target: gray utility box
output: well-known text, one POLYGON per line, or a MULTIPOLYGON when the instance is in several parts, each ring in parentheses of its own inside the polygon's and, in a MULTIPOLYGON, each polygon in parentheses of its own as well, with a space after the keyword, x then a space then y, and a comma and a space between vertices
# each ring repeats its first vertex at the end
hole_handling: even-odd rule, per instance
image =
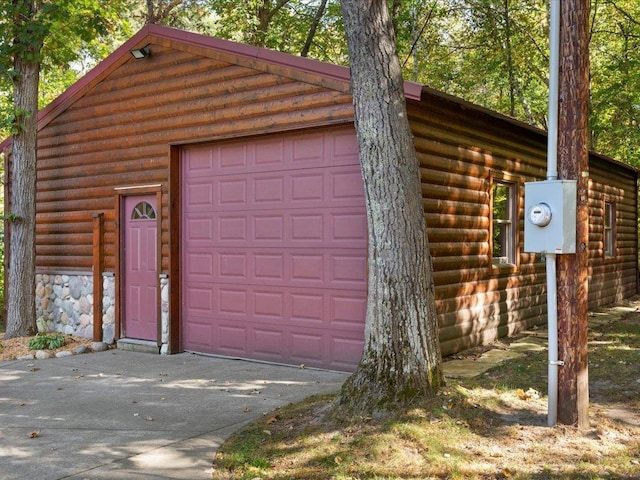
POLYGON ((576 253, 576 180, 547 180, 546 181, 530 182, 525 183, 525 193, 524 197, 525 205, 524 252, 530 252, 564 254, 576 253))

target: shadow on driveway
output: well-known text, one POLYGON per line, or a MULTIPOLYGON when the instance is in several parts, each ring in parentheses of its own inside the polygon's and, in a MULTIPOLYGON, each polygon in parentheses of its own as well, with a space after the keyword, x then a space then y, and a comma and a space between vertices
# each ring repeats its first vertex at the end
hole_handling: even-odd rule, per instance
POLYGON ((347 374, 185 354, 161 356, 118 350, 41 361, 16 361, 0 363, 0 478, 6 480, 21 479, 210 479, 212 461, 216 450, 230 434, 269 411, 312 395, 338 391, 347 374))

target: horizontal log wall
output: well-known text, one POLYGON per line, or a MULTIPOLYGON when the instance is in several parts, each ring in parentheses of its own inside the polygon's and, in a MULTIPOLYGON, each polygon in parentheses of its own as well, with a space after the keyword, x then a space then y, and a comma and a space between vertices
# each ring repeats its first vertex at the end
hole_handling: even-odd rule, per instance
POLYGON ((215 139, 352 121, 353 112, 350 95, 318 85, 231 63, 232 58, 207 49, 190 48, 188 52, 164 39, 152 44, 153 57, 137 61, 131 58, 118 66, 42 130, 39 136, 37 200, 38 218, 37 266, 47 270, 88 270, 92 264, 92 213, 104 213, 104 263, 106 271, 114 271, 116 259, 115 187, 154 184, 162 184, 162 271, 169 274, 169 193, 168 182, 170 145, 208 141, 215 139))
MULTIPOLYGON (((410 102, 409 111, 421 168, 423 201, 433 262, 442 351, 446 355, 546 322, 546 280, 545 265, 540 256, 523 252, 524 234, 524 182, 544 179, 546 175, 546 137, 537 131, 491 117, 480 112, 470 110, 436 96, 427 96, 422 103, 410 102), (489 231, 490 225, 490 180, 492 175, 518 183, 518 268, 496 271, 491 264, 489 231)), ((589 307, 593 308, 631 296, 637 292, 637 280, 636 175, 634 171, 591 156, 590 207, 590 276, 589 307), (602 231, 604 198, 616 203, 616 259, 605 259, 602 250, 602 231)))
POLYGON ((619 301, 637 293, 638 271, 638 259, 637 254, 638 238, 636 177, 631 172, 613 168, 611 164, 601 159, 592 156, 590 163, 589 202, 590 225, 589 236, 589 280, 589 307, 593 308, 619 301), (604 203, 613 203, 615 211, 614 231, 615 235, 615 258, 606 258, 604 251, 604 203))

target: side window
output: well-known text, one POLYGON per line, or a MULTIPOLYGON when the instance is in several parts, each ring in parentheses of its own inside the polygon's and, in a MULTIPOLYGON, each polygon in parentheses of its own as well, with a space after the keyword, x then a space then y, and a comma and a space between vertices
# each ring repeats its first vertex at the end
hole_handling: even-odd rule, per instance
POLYGON ((603 241, 604 258, 615 258, 615 204, 610 202, 605 202, 604 207, 604 218, 603 241))
POLYGON ((496 180, 493 184, 491 194, 491 244, 492 264, 495 266, 516 264, 516 231, 517 208, 516 195, 517 189, 514 183, 496 180))

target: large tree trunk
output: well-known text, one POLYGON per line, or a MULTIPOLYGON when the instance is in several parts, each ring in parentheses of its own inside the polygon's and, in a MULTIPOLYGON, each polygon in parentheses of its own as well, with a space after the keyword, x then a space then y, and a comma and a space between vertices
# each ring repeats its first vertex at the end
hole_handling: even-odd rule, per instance
POLYGON ((395 402, 405 402, 419 396, 432 394, 443 382, 431 260, 423 211, 418 162, 407 117, 402 75, 396 52, 394 33, 386 0, 341 0, 349 49, 356 127, 365 192, 368 223, 368 293, 364 353, 356 372, 346 381, 341 393, 341 402, 358 411, 370 411, 395 402))
MULTIPOLYGON (((13 138, 10 193, 9 264, 7 280, 7 321, 5 338, 33 335, 37 330, 35 314, 35 209, 38 90, 40 65, 36 54, 29 54, 28 50, 34 47, 28 46, 25 55, 16 54, 14 61, 16 78, 14 88, 14 108, 16 113, 15 132, 13 138)), ((35 6, 31 5, 31 13, 35 16, 35 6)))
POLYGON ((32 335, 37 331, 35 313, 35 210, 37 123, 37 102, 39 62, 26 62, 16 59, 15 64, 18 77, 14 94, 15 110, 20 113, 17 119, 18 132, 13 138, 12 162, 11 167, 9 249, 9 268, 7 282, 7 325, 5 338, 32 335))

